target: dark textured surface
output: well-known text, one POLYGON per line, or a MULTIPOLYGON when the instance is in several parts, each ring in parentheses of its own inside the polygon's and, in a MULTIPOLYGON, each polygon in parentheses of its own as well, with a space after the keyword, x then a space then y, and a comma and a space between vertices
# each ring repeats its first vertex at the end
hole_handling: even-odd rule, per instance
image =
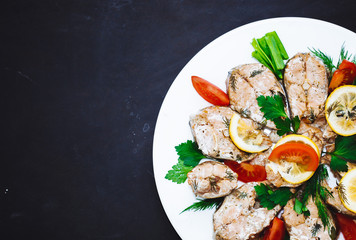
POLYGON ((152 167, 152 143, 155 123, 160 106, 170 85, 183 66, 204 46, 225 32, 252 21, 281 16, 301 16, 327 20, 356 32, 354 1, 313 1, 209 1, 185 1, 84 0, 74 1, 2 1, 0 9, 0 64, 2 124, 0 182, 0 239, 179 239, 161 207, 155 186, 152 167))

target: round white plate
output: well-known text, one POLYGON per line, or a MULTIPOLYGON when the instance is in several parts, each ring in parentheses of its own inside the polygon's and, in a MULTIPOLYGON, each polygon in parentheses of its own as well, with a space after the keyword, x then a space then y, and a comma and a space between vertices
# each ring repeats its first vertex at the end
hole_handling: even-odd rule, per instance
POLYGON ((193 138, 188 124, 189 116, 202 108, 211 105, 196 93, 191 83, 191 75, 197 75, 211 82, 225 90, 225 80, 230 69, 241 64, 257 62, 251 55, 253 49, 250 43, 252 39, 262 37, 266 32, 276 31, 285 47, 290 57, 299 52, 307 52, 309 48, 317 48, 332 56, 335 63, 339 55, 341 46, 345 44, 347 50, 351 53, 356 53, 356 34, 342 27, 323 21, 305 18, 287 17, 289 18, 275 18, 254 22, 237 28, 221 36, 206 46, 191 59, 178 75, 169 90, 162 104, 155 129, 153 148, 153 165, 156 183, 161 202, 168 217, 180 237, 185 240, 205 240, 213 239, 213 226, 212 221, 213 209, 199 212, 187 212, 180 214, 181 211, 196 201, 195 197, 187 183, 177 184, 165 179, 165 175, 177 161, 178 157, 174 147, 179 144, 193 138))

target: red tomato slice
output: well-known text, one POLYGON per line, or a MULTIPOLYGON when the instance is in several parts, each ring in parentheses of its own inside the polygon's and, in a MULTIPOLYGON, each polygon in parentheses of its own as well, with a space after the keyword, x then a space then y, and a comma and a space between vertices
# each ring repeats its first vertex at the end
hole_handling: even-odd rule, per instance
POLYGON ((245 163, 239 163, 235 161, 229 160, 224 160, 224 164, 225 164, 238 174, 238 180, 239 180, 246 183, 249 182, 255 182, 262 181, 266 180, 266 176, 267 176, 265 169, 265 167, 257 165, 253 165, 245 163))
POLYGON ((191 76, 193 86, 199 95, 211 104, 219 106, 228 106, 230 103, 228 95, 219 88, 213 84, 201 78, 196 76, 191 76))
POLYGON ((275 217, 271 225, 264 236, 263 240, 281 240, 283 239, 285 235, 285 231, 284 222, 280 219, 277 217, 275 217))
POLYGON ((344 236, 345 240, 356 240, 356 224, 353 220, 353 219, 345 215, 338 213, 336 213, 337 222, 344 236))
POLYGON ((356 65, 353 63, 347 60, 343 60, 339 67, 339 69, 334 72, 333 76, 329 85, 329 93, 330 93, 335 89, 340 86, 353 84, 354 81, 356 77, 356 65))
POLYGON ((343 60, 341 64, 339 65, 339 69, 348 69, 350 70, 350 74, 353 79, 356 77, 356 65, 354 63, 347 60, 343 60))
POLYGON ((298 142, 288 142, 279 146, 274 149, 273 150, 268 159, 271 161, 275 162, 279 162, 280 160, 284 160, 290 162, 294 162, 305 166, 305 170, 308 171, 315 171, 317 168, 319 164, 319 159, 318 155, 314 149, 310 146, 306 144, 298 142))

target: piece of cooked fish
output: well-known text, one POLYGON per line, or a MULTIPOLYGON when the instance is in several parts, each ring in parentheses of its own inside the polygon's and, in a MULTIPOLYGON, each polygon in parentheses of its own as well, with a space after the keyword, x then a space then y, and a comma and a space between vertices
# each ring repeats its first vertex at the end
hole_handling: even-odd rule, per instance
POLYGON ((332 207, 340 213, 348 215, 352 217, 356 218, 356 213, 352 212, 345 207, 342 203, 340 198, 339 189, 340 186, 337 186, 332 189, 329 187, 327 183, 323 183, 323 184, 331 193, 333 197, 328 197, 326 203, 330 206, 332 207))
POLYGON ((213 218, 215 238, 219 240, 246 240, 252 238, 268 227, 281 208, 279 205, 271 210, 261 207, 256 200, 256 193, 254 187, 259 183, 251 182, 243 185, 237 189, 234 190, 231 194, 227 196, 222 204, 214 214, 213 218))
POLYGON ((191 115, 189 123, 194 137, 197 143, 199 148, 206 156, 219 159, 226 159, 238 161, 246 161, 252 159, 256 154, 247 153, 237 148, 232 141, 229 135, 229 123, 232 116, 234 112, 231 108, 227 107, 214 106, 210 106, 200 110, 197 114, 191 115))
POLYGON ((323 115, 328 92, 328 72, 324 64, 320 60, 308 53, 298 53, 287 62, 284 75, 284 82, 291 111, 292 119, 296 116, 307 119, 310 122, 314 122, 315 119, 322 115, 323 115))
POLYGON ((238 187, 237 174, 231 170, 228 166, 216 161, 208 161, 201 163, 192 169, 187 175, 188 184, 191 186, 193 191, 196 196, 204 198, 216 198, 225 196, 231 193, 232 190, 238 187))
POLYGON ((310 216, 306 217, 302 214, 297 214, 294 209, 295 199, 289 200, 287 204, 284 208, 284 212, 282 215, 286 225, 286 227, 290 235, 290 240, 333 240, 333 236, 329 236, 335 234, 336 234, 336 230, 335 223, 331 214, 328 212, 330 222, 332 226, 335 230, 335 232, 329 235, 328 228, 324 228, 323 224, 321 220, 318 215, 318 211, 317 207, 310 197, 306 206, 310 212, 310 216))
POLYGON ((274 124, 271 120, 266 121, 264 118, 256 99, 259 95, 270 96, 276 94, 280 94, 285 100, 283 88, 272 72, 268 68, 261 64, 257 63, 245 64, 232 69, 226 81, 228 95, 229 95, 231 107, 245 117, 249 117, 256 122, 271 128, 275 128, 274 124))

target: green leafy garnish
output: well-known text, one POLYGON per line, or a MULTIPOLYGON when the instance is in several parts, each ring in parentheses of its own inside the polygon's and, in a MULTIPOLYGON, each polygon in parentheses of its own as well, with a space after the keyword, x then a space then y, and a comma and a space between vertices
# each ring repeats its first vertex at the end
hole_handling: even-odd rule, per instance
POLYGON ((306 206, 304 205, 303 204, 303 203, 296 198, 295 200, 294 211, 299 214, 304 214, 305 216, 309 216, 310 214, 310 213, 306 206))
POLYGON ((262 183, 260 185, 256 185, 254 188, 258 197, 257 197, 260 201, 261 206, 265 207, 269 210, 273 209, 276 205, 285 206, 289 200, 290 200, 293 195, 287 187, 282 187, 278 189, 273 191, 271 187, 262 183))
POLYGON ((332 225, 329 218, 329 211, 326 206, 325 202, 328 197, 333 197, 330 191, 325 187, 321 185, 328 177, 328 173, 325 164, 320 164, 312 177, 306 182, 305 187, 303 191, 303 197, 300 202, 302 205, 298 207, 299 203, 294 208, 302 212, 308 216, 310 214, 309 211, 305 211, 308 202, 310 198, 312 198, 317 207, 319 216, 324 226, 328 228, 330 235, 332 232, 332 225))
POLYGON ((176 151, 179 156, 180 159, 184 161, 184 165, 194 167, 198 165, 201 159, 206 158, 198 148, 197 144, 194 142, 190 140, 188 140, 188 141, 179 145, 175 147, 176 151))
POLYGON ((257 39, 253 39, 251 44, 255 50, 251 55, 261 63, 268 68, 275 74, 277 78, 282 79, 283 77, 283 70, 285 66, 284 61, 289 58, 287 53, 280 39, 275 31, 266 34, 261 38, 257 39))
POLYGON ((331 74, 337 68, 333 63, 333 58, 328 55, 324 53, 321 50, 313 48, 311 49, 309 49, 315 56, 322 60, 325 65, 331 74))
POLYGON ((224 197, 220 197, 222 198, 208 199, 199 200, 199 201, 194 203, 190 206, 183 210, 181 213, 188 211, 202 211, 208 209, 218 208, 222 203, 224 199, 224 197))
POLYGON ((341 49, 338 62, 337 64, 337 68, 338 68, 343 60, 346 60, 351 61, 356 64, 355 57, 355 55, 352 60, 352 56, 354 56, 348 52, 345 48, 344 43, 341 47, 341 49))
POLYGON ((285 112, 284 107, 284 103, 283 98, 279 95, 277 94, 273 96, 262 96, 262 95, 257 98, 257 101, 261 111, 262 112, 264 113, 264 117, 268 120, 272 120, 275 124, 277 129, 277 133, 280 137, 281 136, 287 133, 292 132, 296 133, 299 128, 300 124, 300 120, 298 116, 297 116, 291 121, 290 119, 285 112), (291 128, 292 125, 292 130, 291 128))
POLYGON ((347 162, 356 162, 355 147, 356 149, 356 136, 342 137, 344 136, 338 136, 335 141, 335 149, 333 152, 329 153, 331 156, 331 161, 330 166, 332 170, 338 171, 347 172, 348 170, 347 162))
POLYGON ((171 170, 169 170, 165 177, 167 179, 177 183, 180 184, 185 182, 187 178, 187 173, 191 171, 194 167, 198 165, 201 159, 206 158, 199 149, 196 143, 191 140, 187 140, 187 142, 182 143, 175 147, 177 153, 179 157, 178 162, 177 164, 173 166, 171 170))
POLYGON ((282 97, 279 95, 273 95, 275 96, 271 96, 263 97, 265 96, 260 96, 257 98, 258 104, 261 108, 259 109, 264 113, 264 117, 269 120, 272 120, 276 118, 283 117, 287 118, 288 117, 284 109, 285 106, 282 97))
POLYGON ((167 179, 178 184, 184 183, 186 181, 187 177, 187 173, 191 171, 193 168, 194 167, 184 165, 184 163, 182 160, 178 159, 178 163, 172 167, 172 169, 168 171, 168 172, 165 177, 167 179))
POLYGON ((339 66, 343 60, 348 60, 356 64, 356 56, 349 53, 345 48, 344 43, 341 47, 340 54, 338 60, 337 65, 334 65, 333 63, 333 59, 328 55, 322 52, 321 50, 313 48, 309 48, 310 51, 317 57, 322 60, 322 61, 325 65, 331 74, 332 75, 335 70, 338 69, 339 66))

